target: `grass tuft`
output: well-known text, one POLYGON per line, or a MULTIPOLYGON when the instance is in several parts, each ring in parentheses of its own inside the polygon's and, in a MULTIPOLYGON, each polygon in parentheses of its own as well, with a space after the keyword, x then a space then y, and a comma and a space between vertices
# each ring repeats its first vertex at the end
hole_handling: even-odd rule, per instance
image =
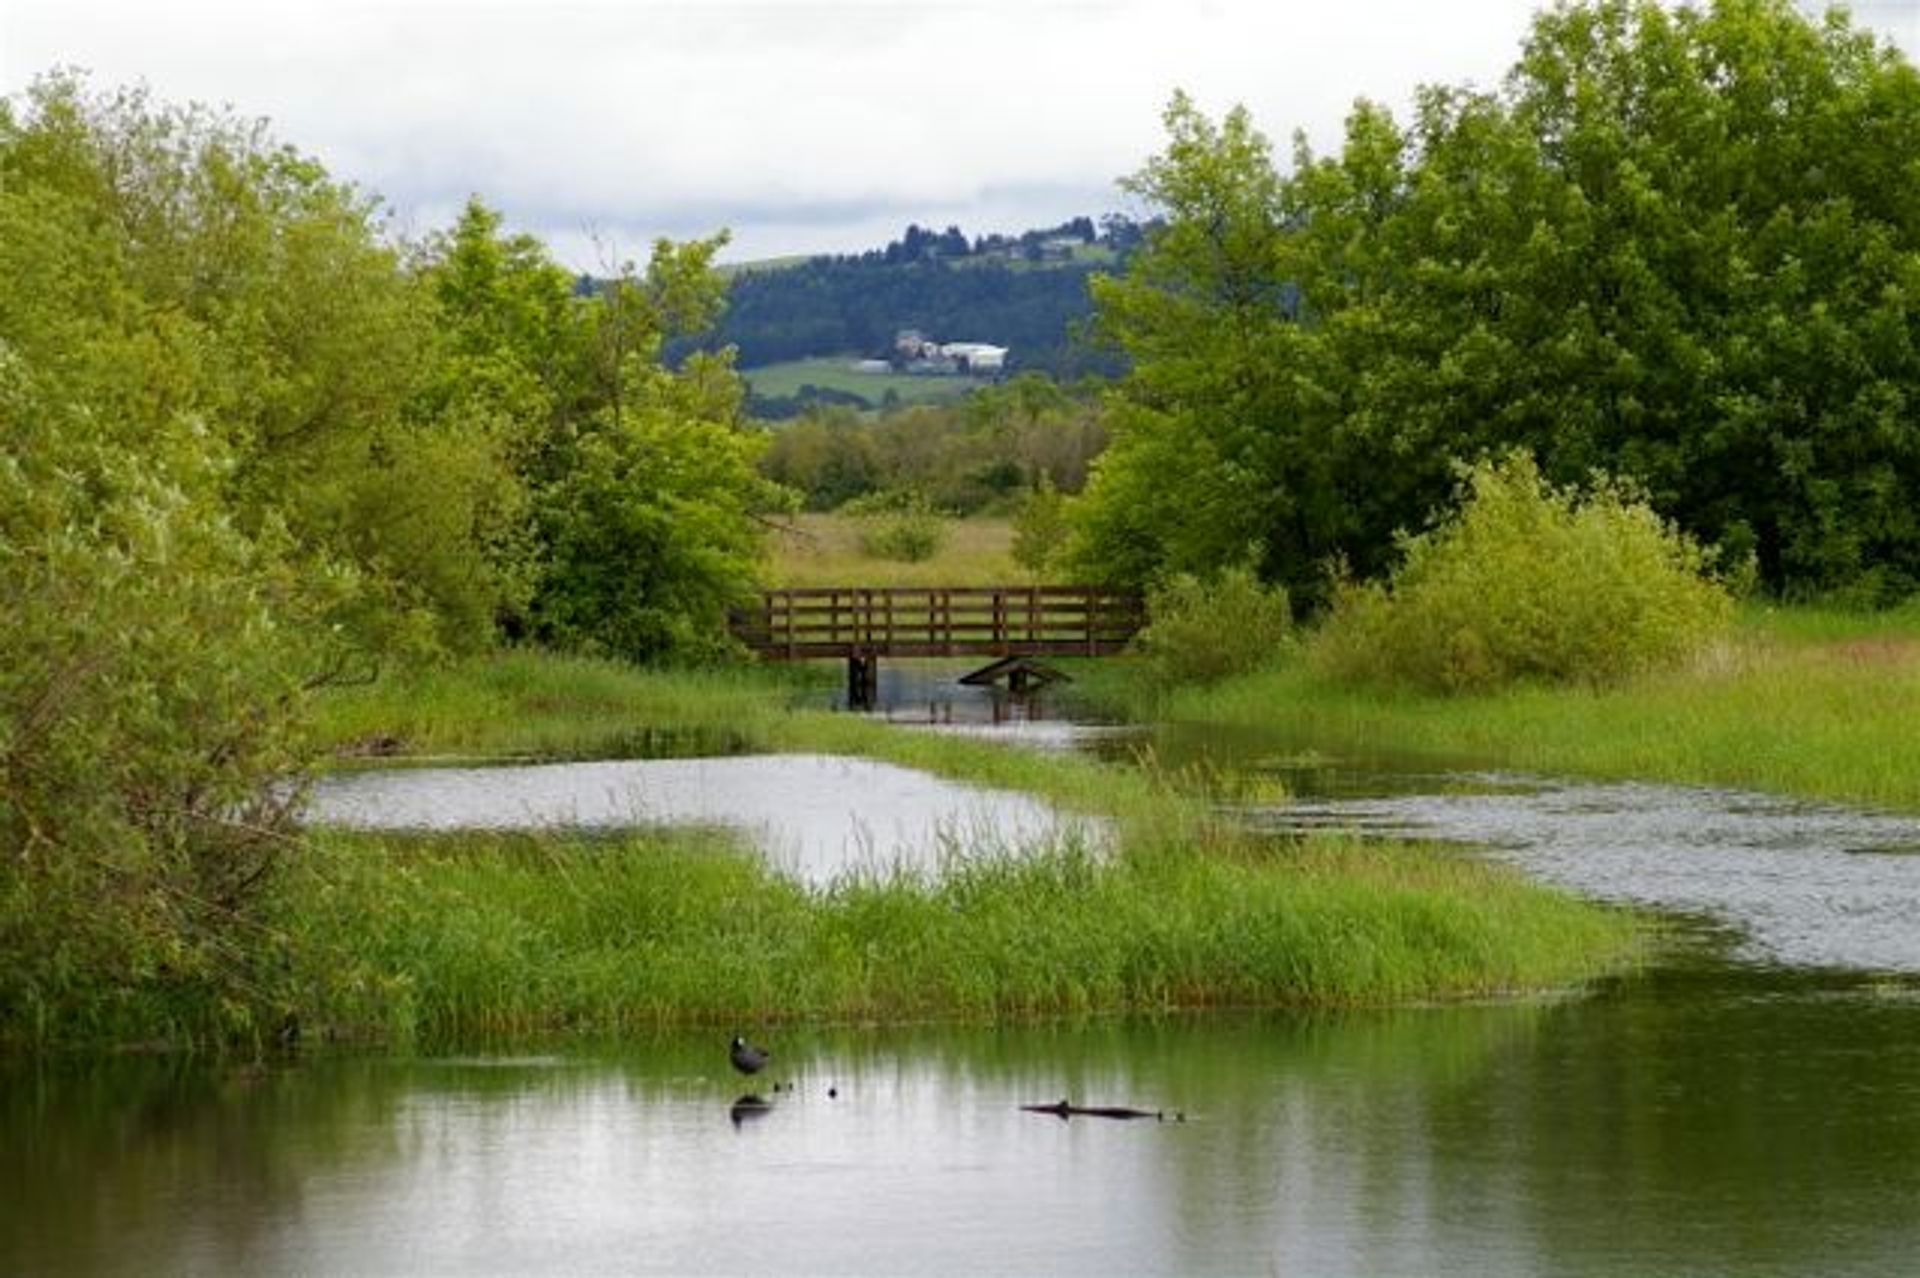
POLYGON ((1500 869, 1431 847, 1384 848, 1328 837, 1293 846, 1246 841, 1205 851, 1153 845, 1107 861, 1071 841, 1023 854, 956 855, 938 877, 901 871, 853 875, 813 890, 781 877, 712 833, 651 831, 604 838, 482 834, 398 838, 328 833, 315 840, 307 887, 287 893, 284 917, 315 1019, 343 1036, 413 1042, 552 1034, 612 1034, 672 1025, 818 1020, 1004 1019, 1021 1017, 1234 1006, 1340 1006, 1479 996, 1572 983, 1634 958, 1647 936, 1631 918, 1581 904, 1500 869))

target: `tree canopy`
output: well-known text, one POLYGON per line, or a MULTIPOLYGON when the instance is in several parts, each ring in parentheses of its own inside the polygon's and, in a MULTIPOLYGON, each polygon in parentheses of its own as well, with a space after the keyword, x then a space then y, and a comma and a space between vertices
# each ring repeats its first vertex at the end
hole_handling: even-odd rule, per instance
POLYGON ((1500 89, 1425 88, 1406 123, 1373 103, 1356 104, 1337 153, 1318 157, 1300 140, 1284 175, 1244 110, 1211 122, 1182 96, 1167 111, 1168 146, 1128 183, 1166 214, 1124 277, 1095 283, 1098 318, 1134 361, 1112 417, 1115 439, 1079 512, 1080 558, 1101 575, 1133 579, 1245 560, 1311 598, 1332 558, 1373 574, 1391 561, 1394 533, 1447 503, 1454 465, 1525 447, 1555 482, 1578 482, 1597 466, 1638 482, 1662 514, 1736 559, 1754 555, 1763 579, 1777 590, 1904 593, 1920 582, 1920 427, 1912 408, 1920 386, 1920 184, 1912 140, 1920 123, 1920 77, 1898 53, 1836 15, 1812 22, 1786 0, 1727 0, 1675 8, 1645 0, 1592 0, 1544 10, 1500 89))
POLYGON ((1076 493, 1083 487, 1088 467, 1105 443, 1099 404, 1091 387, 1062 388, 1037 373, 1022 373, 1005 382, 979 388, 952 406, 920 405, 868 417, 840 407, 814 408, 792 423, 774 428, 761 464, 766 475, 797 491, 809 509, 828 510, 873 492, 917 493, 942 510, 963 515, 1012 504, 1043 488, 1076 493))
POLYGON ((722 291, 710 265, 718 240, 656 245, 648 264, 583 297, 537 241, 511 233, 476 199, 449 230, 415 246, 392 239, 373 200, 251 123, 220 112, 158 105, 141 92, 95 93, 63 74, 0 106, 0 849, 0 1035, 68 1033, 47 1018, 81 1008, 99 1037, 131 1032, 120 1018, 157 1002, 189 1024, 259 1034, 276 998, 248 913, 290 845, 306 695, 317 685, 389 664, 526 638, 645 661, 705 658, 724 642, 724 610, 749 583, 759 550, 757 514, 789 500, 753 468, 759 438, 739 422, 740 389, 724 356, 700 356, 673 370, 659 358, 666 339, 710 323, 722 291))

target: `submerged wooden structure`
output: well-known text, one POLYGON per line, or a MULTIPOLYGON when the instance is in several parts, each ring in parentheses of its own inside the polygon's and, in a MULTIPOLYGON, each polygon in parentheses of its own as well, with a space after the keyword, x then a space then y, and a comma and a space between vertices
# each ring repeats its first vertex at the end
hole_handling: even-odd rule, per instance
POLYGON ((878 661, 883 658, 975 656, 995 659, 961 680, 967 683, 1005 683, 1015 691, 1063 677, 1040 659, 1047 657, 1115 655, 1125 647, 1144 623, 1144 603, 1140 595, 1081 586, 1040 585, 971 587, 817 587, 763 591, 758 604, 733 611, 730 629, 736 639, 766 660, 846 659, 850 704, 871 705, 877 688, 878 661))

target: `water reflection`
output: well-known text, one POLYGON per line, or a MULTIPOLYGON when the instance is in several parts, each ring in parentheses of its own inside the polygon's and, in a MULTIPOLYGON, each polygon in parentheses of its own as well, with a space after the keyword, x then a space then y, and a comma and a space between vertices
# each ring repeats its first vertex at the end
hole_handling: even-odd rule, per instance
MULTIPOLYGON (((316 1060, 270 1071, 211 1071, 128 1061, 85 1073, 0 1076, 0 1272, 556 1272, 1561 1274, 1906 1272, 1920 1236, 1920 983, 1906 976, 1767 967, 1762 960, 1920 971, 1920 826, 1905 819, 1702 789, 1576 785, 1346 760, 1222 732, 1216 761, 1283 778, 1308 801, 1258 814, 1268 822, 1338 824, 1473 840, 1535 871, 1604 897, 1705 910, 1740 924, 1742 965, 1694 960, 1563 1001, 1312 1016, 1256 1015, 1010 1028, 777 1031, 774 1079, 742 1096, 721 1035, 669 1037, 574 1053, 390 1061, 316 1060), (1186 1123, 1053 1122, 1020 1109, 1060 1100, 1187 1114, 1186 1123)), ((662 795, 613 770, 548 809, 556 818, 663 819, 662 795)), ((540 803, 494 770, 463 770, 424 804, 524 814, 540 803)), ((693 785, 738 814, 768 763, 693 785)), ((885 767, 835 759, 861 803, 886 790, 885 767)), ((779 816, 824 786, 787 776, 779 816)), ((1170 767, 1184 762, 1178 738, 1155 742, 1170 767)))
MULTIPOLYGON (((986 660, 884 659, 880 662, 874 704, 864 711, 893 722, 944 725, 1008 725, 1059 720, 1074 713, 1068 685, 1050 685, 1014 695, 1003 687, 964 685, 959 679, 987 664, 986 660)), ((831 704, 838 709, 849 709, 844 687, 836 691, 831 704)))
POLYGON ((626 827, 658 823, 723 825, 743 831, 775 865, 811 882, 824 883, 849 870, 903 864, 932 869, 951 848, 1014 850, 1061 838, 1098 838, 1097 830, 1023 794, 960 785, 917 771, 862 759, 811 755, 760 755, 719 759, 610 761, 478 768, 419 768, 332 774, 316 783, 308 815, 316 821, 360 828, 491 829, 551 826, 626 827))
POLYGON ((1310 1017, 1263 1016, 1012 1029, 790 1032, 777 1043, 793 1089, 743 1109, 719 1039, 676 1038, 562 1059, 316 1062, 244 1080, 129 1066, 79 1078, 8 1079, 0 1099, 0 1271, 479 1272, 1216 1272, 1393 1273, 1900 1272, 1920 1237, 1920 1003, 1873 985, 1721 971, 1663 973, 1581 1001, 1310 1017), (1042 1122, 1018 1106, 1058 1099, 1187 1111, 1187 1123, 1042 1122))
POLYGON ((755 1093, 746 1093, 735 1099, 728 1107, 728 1117, 734 1127, 739 1128, 750 1122, 757 1121, 769 1115, 773 1109, 773 1103, 755 1093))
MULTIPOLYGON (((867 713, 906 728, 989 739, 1005 745, 1056 751, 1105 749, 1110 744, 1138 739, 1142 730, 1135 725, 1106 721, 1074 698, 1071 683, 1048 684, 1020 694, 1002 688, 961 685, 960 677, 980 667, 980 661, 897 660, 881 662, 877 698, 867 713)), ((843 692, 831 703, 838 709, 848 708, 843 692)))

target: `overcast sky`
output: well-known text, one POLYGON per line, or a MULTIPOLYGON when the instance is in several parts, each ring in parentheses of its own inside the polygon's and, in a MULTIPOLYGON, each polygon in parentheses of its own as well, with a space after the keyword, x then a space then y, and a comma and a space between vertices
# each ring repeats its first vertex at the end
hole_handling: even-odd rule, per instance
MULTIPOLYGON (((1113 184, 1160 146, 1159 115, 1173 89, 1184 88, 1211 114, 1241 102, 1280 145, 1298 128, 1325 147, 1357 95, 1403 107, 1418 82, 1495 84, 1517 53, 1534 0, 946 0, 260 0, 0 0, 0 93, 15 93, 52 66, 85 68, 99 87, 142 81, 164 102, 206 101, 272 120, 276 135, 387 200, 405 233, 444 226, 470 192, 479 194, 577 268, 597 265, 593 236, 634 258, 654 235, 689 236, 730 228, 733 259, 878 246, 911 221, 975 233, 1018 230, 1127 206, 1113 184)), ((1920 0, 1862 0, 1855 13, 1911 50, 1920 48, 1920 0)))

